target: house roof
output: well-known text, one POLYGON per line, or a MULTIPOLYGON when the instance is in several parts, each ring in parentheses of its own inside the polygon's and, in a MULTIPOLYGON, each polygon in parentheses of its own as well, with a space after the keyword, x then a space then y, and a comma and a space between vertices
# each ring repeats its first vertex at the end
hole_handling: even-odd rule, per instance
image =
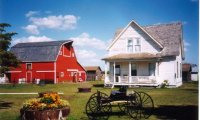
POLYGON ((182 64, 182 71, 185 72, 191 72, 192 70, 191 64, 190 64, 184 63, 186 64, 182 64))
POLYGON ((16 55, 18 59, 22 61, 23 62, 43 62, 56 61, 57 57, 59 51, 61 46, 64 44, 68 43, 72 43, 74 41, 68 40, 64 40, 62 41, 58 41, 40 42, 33 42, 23 43, 19 43, 13 46, 10 51, 16 55))
POLYGON ((125 54, 119 54, 111 56, 104 58, 102 59, 105 60, 131 60, 129 59, 134 60, 149 59, 151 59, 159 58, 159 56, 155 54, 147 53, 127 53, 125 54))
POLYGON ((84 66, 85 70, 88 71, 97 71, 95 70, 99 69, 101 70, 100 66, 84 66))
POLYGON ((129 26, 133 25, 137 27, 142 31, 149 37, 161 48, 163 48, 163 46, 157 41, 149 34, 147 34, 149 33, 144 30, 146 29, 144 29, 133 20, 125 27, 125 28, 120 30, 120 29, 117 30, 115 34, 118 36, 115 36, 113 41, 112 42, 108 47, 107 50, 112 47, 112 46, 118 39, 128 28, 129 26))
MULTIPOLYGON (((177 23, 161 24, 157 25, 141 26, 142 29, 155 40, 163 46, 163 48, 161 52, 158 54, 161 56, 176 56, 180 54, 180 46, 182 50, 183 58, 184 58, 183 42, 182 44, 182 24, 179 22, 175 22, 177 23)), ((120 35, 123 31, 123 29, 119 28, 121 29, 117 29, 115 33, 114 39, 117 39, 117 36, 121 36, 120 35)))

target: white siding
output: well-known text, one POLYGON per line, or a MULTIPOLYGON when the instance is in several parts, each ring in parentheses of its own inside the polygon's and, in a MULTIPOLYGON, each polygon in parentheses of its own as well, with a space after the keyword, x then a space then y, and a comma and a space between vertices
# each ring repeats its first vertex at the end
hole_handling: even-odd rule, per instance
POLYGON ((170 86, 171 85, 176 85, 175 82, 176 84, 175 77, 175 60, 177 59, 173 58, 166 58, 162 60, 159 64, 159 81, 157 81, 161 84, 164 80, 168 80, 170 86))
POLYGON ((132 26, 129 26, 127 29, 119 38, 113 45, 109 50, 109 55, 112 55, 122 53, 127 53, 127 41, 130 37, 131 38, 133 39, 133 43, 135 43, 134 39, 136 38, 140 38, 141 42, 141 52, 143 52, 156 53, 160 51, 159 47, 158 46, 155 42, 145 35, 144 32, 143 32, 136 27, 132 26))

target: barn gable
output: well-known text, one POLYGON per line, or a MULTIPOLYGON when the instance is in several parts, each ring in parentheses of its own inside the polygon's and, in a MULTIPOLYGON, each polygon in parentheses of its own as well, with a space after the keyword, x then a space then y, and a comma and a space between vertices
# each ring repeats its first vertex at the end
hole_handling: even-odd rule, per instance
POLYGON ((68 43, 72 43, 74 41, 68 40, 58 41, 40 42, 35 42, 23 43, 19 43, 13 46, 10 51, 14 53, 17 57, 17 58, 23 62, 45 62, 56 61, 57 56, 61 46, 64 44, 68 43))

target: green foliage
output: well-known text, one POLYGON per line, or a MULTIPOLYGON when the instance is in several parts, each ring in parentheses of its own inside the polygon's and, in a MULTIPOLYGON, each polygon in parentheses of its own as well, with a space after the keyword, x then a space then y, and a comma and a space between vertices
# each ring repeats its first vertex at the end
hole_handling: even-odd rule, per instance
POLYGON ((161 88, 167 88, 165 87, 169 85, 168 80, 164 80, 162 84, 161 83, 161 88))
POLYGON ((12 38, 12 36, 16 35, 18 33, 12 32, 6 32, 5 28, 8 27, 10 27, 10 25, 6 23, 0 23, 0 74, 2 74, 9 70, 12 67, 18 67, 19 63, 19 60, 17 60, 16 56, 12 53, 9 51, 8 51, 11 44, 12 38))

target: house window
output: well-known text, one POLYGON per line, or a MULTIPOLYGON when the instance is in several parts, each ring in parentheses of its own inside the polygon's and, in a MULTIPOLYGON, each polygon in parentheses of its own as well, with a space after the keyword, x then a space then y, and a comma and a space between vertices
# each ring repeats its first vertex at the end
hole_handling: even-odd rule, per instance
POLYGON ((137 68, 136 64, 131 64, 131 76, 137 76, 137 68))
POLYGON ((128 53, 129 52, 133 52, 133 40, 132 39, 128 39, 127 48, 128 53))
POLYGON ((182 77, 182 64, 180 62, 180 77, 182 77))
POLYGON ((120 76, 120 65, 116 65, 115 68, 115 74, 118 76, 120 76))
POLYGON ((29 70, 33 69, 32 68, 32 64, 31 63, 27 63, 26 65, 26 69, 29 70))
POLYGON ((179 77, 179 73, 178 66, 178 61, 177 63, 177 79, 179 77))
POLYGON ((149 63, 149 76, 155 76, 155 63, 149 63))
POLYGON ((135 51, 136 52, 140 52, 141 50, 141 42, 139 38, 136 38, 135 51))

